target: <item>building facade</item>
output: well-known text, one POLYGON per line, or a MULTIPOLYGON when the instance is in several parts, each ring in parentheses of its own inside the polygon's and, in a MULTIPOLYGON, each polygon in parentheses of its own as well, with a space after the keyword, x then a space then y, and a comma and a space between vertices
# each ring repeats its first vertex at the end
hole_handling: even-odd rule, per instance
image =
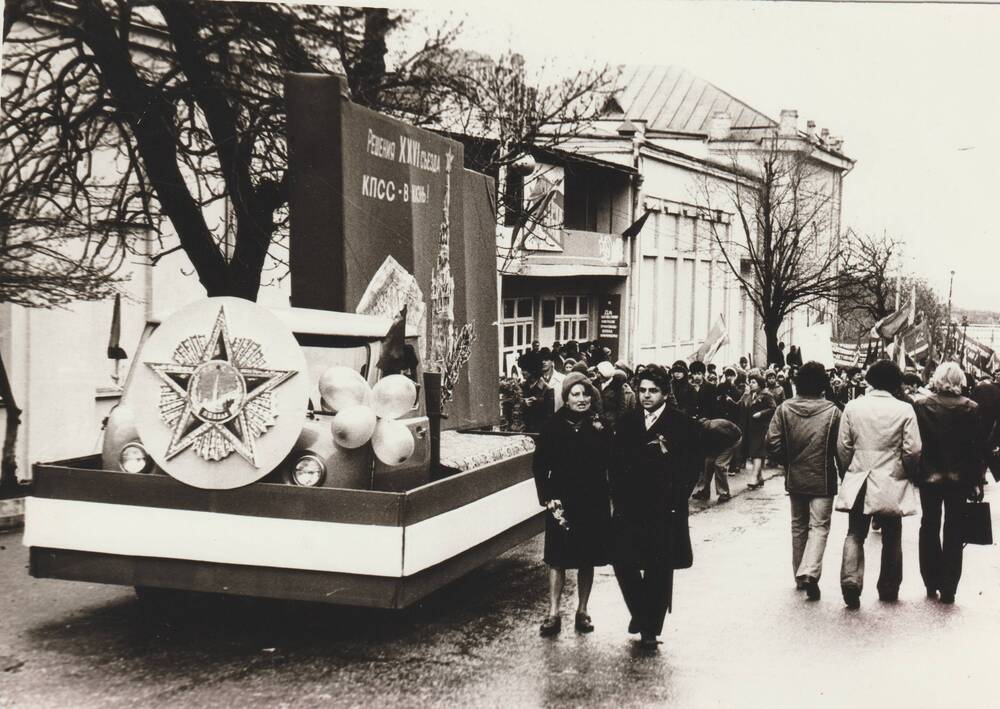
MULTIPOLYGON (((638 177, 633 214, 649 212, 650 218, 631 247, 621 327, 633 333, 624 358, 633 363, 668 363, 689 356, 704 340, 715 323, 723 322, 727 337, 714 359, 719 362, 736 362, 741 355, 757 363, 767 361, 760 318, 734 270, 749 278, 746 244, 758 236, 747 233, 730 196, 760 188, 760 155, 769 145, 808 164, 810 189, 824 194, 818 248, 836 250, 839 243, 842 182, 854 163, 842 153, 843 141, 815 128, 812 120, 800 131, 796 111, 782 111, 779 122, 680 67, 624 67, 615 93, 605 104, 604 115, 565 147, 581 154, 635 168, 638 177)), ((791 312, 784 322, 779 336, 788 344, 795 344, 796 333, 817 322, 835 321, 834 305, 826 301, 791 312)))

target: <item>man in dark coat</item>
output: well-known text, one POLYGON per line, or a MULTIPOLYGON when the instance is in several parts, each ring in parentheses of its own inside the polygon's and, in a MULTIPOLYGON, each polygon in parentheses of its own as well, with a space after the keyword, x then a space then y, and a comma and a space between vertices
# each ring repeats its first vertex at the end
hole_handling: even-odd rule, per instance
POLYGON ((800 350, 796 345, 791 345, 786 360, 786 364, 791 367, 800 368, 803 366, 803 358, 800 350))
MULTIPOLYGON (((612 557, 617 580, 632 617, 628 632, 641 634, 643 646, 655 647, 671 602, 674 570, 691 567, 693 560, 688 524, 688 499, 695 484, 698 462, 703 460, 710 448, 719 449, 734 442, 733 432, 721 433, 704 425, 677 408, 669 399, 670 378, 660 367, 650 366, 639 376, 638 396, 640 407, 623 416, 616 432, 611 471, 611 494, 614 508, 612 557)), ((735 428, 728 422, 718 423, 735 428)))
POLYGON ((717 406, 717 389, 715 385, 710 384, 705 381, 706 365, 700 361, 693 361, 689 367, 689 384, 693 392, 693 409, 687 412, 696 418, 710 419, 718 417, 717 406))
POLYGON ((671 379, 668 394, 672 397, 674 405, 682 411, 691 415, 696 407, 695 394, 688 380, 689 369, 685 360, 676 360, 670 368, 671 379))
POLYGON ((986 379, 973 388, 970 398, 977 403, 979 414, 979 434, 977 438, 983 445, 982 456, 988 465, 995 480, 1000 481, 1000 453, 997 449, 1000 444, 1000 385, 986 379))

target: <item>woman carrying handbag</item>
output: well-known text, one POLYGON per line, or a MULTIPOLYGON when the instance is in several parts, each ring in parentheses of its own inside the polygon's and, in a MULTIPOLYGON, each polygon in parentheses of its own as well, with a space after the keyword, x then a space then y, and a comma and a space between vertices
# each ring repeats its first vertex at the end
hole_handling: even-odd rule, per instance
POLYGON ((939 596, 942 603, 953 603, 961 574, 963 552, 962 515, 967 499, 981 499, 985 468, 982 458, 983 443, 977 403, 961 395, 967 377, 956 362, 945 362, 937 367, 929 384, 932 394, 915 401, 914 406, 923 446, 919 467, 914 481, 919 487, 922 514, 919 537, 919 560, 921 573, 929 599, 939 596))

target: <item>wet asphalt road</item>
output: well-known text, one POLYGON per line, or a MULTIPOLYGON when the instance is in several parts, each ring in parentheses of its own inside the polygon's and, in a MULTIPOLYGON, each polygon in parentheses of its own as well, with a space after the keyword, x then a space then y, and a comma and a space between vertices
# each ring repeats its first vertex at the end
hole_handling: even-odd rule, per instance
POLYGON ((574 634, 571 623, 573 583, 568 584, 563 634, 555 640, 538 638, 537 626, 546 608, 540 536, 434 595, 419 607, 399 613, 241 599, 204 599, 165 618, 138 604, 131 589, 28 578, 20 534, 1 534, 0 707, 53 707, 574 706, 587 705, 708 707, 995 706, 996 648, 1000 647, 1000 558, 995 547, 969 547, 957 604, 950 607, 925 599, 916 554, 917 517, 904 520, 904 581, 898 604, 882 604, 875 596, 879 535, 868 538, 868 573, 860 612, 846 611, 839 597, 838 571, 847 515, 835 513, 818 603, 807 603, 792 584, 787 502, 779 477, 760 489, 691 517, 696 567, 677 574, 675 605, 658 652, 643 652, 625 631, 628 618, 610 568, 598 569, 591 608, 597 630, 587 637, 574 634))

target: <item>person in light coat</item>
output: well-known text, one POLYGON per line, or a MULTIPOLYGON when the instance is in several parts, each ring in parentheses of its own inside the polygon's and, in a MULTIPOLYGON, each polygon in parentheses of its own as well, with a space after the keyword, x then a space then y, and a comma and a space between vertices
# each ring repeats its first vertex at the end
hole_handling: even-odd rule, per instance
POLYGON ((851 609, 859 609, 864 575, 864 543, 874 516, 882 528, 881 568, 877 586, 880 599, 889 602, 897 600, 903 572, 901 541, 901 517, 916 513, 916 491, 907 479, 915 474, 922 447, 917 421, 912 405, 898 400, 891 394, 902 385, 902 373, 895 363, 883 360, 876 363, 867 371, 866 380, 872 389, 866 395, 850 401, 843 410, 837 449, 841 471, 846 471, 835 504, 836 510, 849 512, 849 526, 844 545, 841 572, 841 587, 845 603, 851 609))

